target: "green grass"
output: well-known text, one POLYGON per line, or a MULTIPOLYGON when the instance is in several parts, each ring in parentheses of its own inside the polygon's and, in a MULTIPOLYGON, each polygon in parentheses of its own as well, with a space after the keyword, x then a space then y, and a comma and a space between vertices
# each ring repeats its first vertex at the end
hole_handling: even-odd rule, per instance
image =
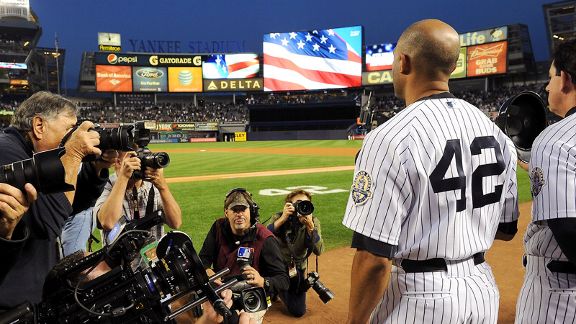
MULTIPOLYGON (((314 214, 321 220, 324 241, 328 249, 349 245, 352 232, 341 225, 353 176, 353 171, 340 171, 323 173, 201 181, 169 184, 171 189, 183 212, 183 225, 181 229, 192 237, 195 246, 198 251, 213 221, 223 215, 223 204, 225 195, 231 188, 242 187, 248 189, 260 207, 261 221, 265 221, 276 212, 282 209, 286 188, 298 186, 314 186, 325 187, 320 192, 338 189, 346 191, 336 193, 314 194, 313 199, 316 209, 314 214), (265 190, 277 190, 278 195, 267 195, 265 190)), ((210 143, 173 144, 151 145, 151 150, 156 151, 176 149, 193 149, 192 153, 170 153, 171 164, 165 171, 167 177, 191 176, 249 172, 349 165, 353 165, 354 156, 326 156, 285 153, 242 153, 216 152, 211 150, 227 148, 286 148, 301 147, 312 148, 316 147, 349 148, 360 149, 361 141, 344 141, 284 141, 262 142, 210 143)), ((519 202, 531 201, 529 180, 526 172, 518 168, 518 180, 519 202)))

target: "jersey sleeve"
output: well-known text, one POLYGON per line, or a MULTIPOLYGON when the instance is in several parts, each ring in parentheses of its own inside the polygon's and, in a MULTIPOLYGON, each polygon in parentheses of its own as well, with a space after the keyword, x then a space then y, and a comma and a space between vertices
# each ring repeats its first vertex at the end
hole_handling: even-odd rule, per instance
POLYGON ((516 170, 516 166, 515 164, 511 166, 512 168, 510 171, 509 184, 506 190, 502 209, 502 213, 500 219, 500 223, 511 223, 517 221, 519 217, 518 200, 518 191, 516 170))
POLYGON ((529 176, 531 184, 531 191, 533 198, 533 221, 539 221, 558 218, 571 218, 576 217, 576 182, 576 170, 573 165, 576 165, 576 156, 574 156, 570 147, 567 147, 566 143, 557 142, 549 145, 543 151, 549 153, 536 159, 533 165, 531 160, 529 176))
POLYGON ((399 153, 404 149, 398 144, 398 140, 394 140, 387 135, 380 136, 384 132, 380 132, 370 137, 365 142, 356 162, 354 178, 351 188, 343 223, 347 227, 360 234, 371 239, 392 245, 398 245, 402 220, 407 216, 412 196, 412 191, 409 177, 399 153))

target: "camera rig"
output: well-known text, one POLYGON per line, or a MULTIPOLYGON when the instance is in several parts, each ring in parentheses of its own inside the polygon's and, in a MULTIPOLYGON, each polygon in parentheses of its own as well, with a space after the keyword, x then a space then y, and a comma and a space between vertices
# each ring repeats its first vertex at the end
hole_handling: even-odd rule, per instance
POLYGON ((147 229, 163 222, 163 213, 159 211, 139 220, 129 223, 118 238, 110 245, 90 255, 58 264, 47 277, 44 287, 43 301, 38 304, 25 303, 14 309, 0 315, 0 324, 10 323, 171 323, 179 314, 193 309, 208 300, 217 312, 221 314, 227 323, 237 323, 237 313, 227 308, 219 293, 235 284, 237 280, 231 280, 216 288, 213 282, 228 273, 228 268, 208 277, 188 235, 182 232, 174 231, 168 233, 160 239, 155 251, 156 255, 155 261, 150 261, 146 266, 133 269, 129 264, 143 247, 150 234, 147 229), (105 262, 110 266, 111 270, 89 281, 85 281, 86 276, 101 262, 105 262), (176 310, 168 305, 185 296, 192 296, 191 300, 176 310))

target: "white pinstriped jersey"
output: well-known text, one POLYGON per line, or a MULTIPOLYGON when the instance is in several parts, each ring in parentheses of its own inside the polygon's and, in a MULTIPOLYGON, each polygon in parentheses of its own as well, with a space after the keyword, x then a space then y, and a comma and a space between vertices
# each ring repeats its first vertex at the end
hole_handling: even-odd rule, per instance
POLYGON ((397 246, 396 259, 421 260, 435 258, 458 260, 467 258, 478 252, 487 250, 492 244, 499 222, 511 222, 518 219, 516 171, 517 156, 514 146, 504 133, 476 107, 459 98, 435 98, 414 102, 396 116, 367 135, 356 163, 354 180, 348 202, 343 224, 358 233, 376 240, 397 246))
POLYGON ((529 166, 529 170, 533 200, 532 207, 532 220, 524 237, 526 253, 531 255, 566 261, 568 260, 559 247, 550 229, 544 222, 549 219, 576 217, 576 114, 572 114, 547 128, 534 140, 529 166))

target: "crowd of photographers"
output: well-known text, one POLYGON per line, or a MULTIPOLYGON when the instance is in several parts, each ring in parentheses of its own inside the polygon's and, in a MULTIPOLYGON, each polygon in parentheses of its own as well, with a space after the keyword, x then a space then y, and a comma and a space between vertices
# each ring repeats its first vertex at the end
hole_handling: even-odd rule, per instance
POLYGON ((0 322, 9 321, 48 323, 57 321, 93 323, 109 316, 111 323, 137 322, 184 318, 175 315, 191 316, 201 323, 226 322, 261 323, 268 306, 267 296, 279 297, 293 316, 301 317, 306 312, 305 293, 312 287, 326 303, 334 296, 318 279, 318 273, 307 274, 307 259, 310 254, 321 255, 323 247, 319 220, 311 214, 314 209, 309 192, 301 190, 290 193, 286 198, 282 211, 275 216, 267 227, 259 223, 259 208, 249 192, 242 188, 232 189, 224 199, 224 216, 213 223, 198 257, 187 234, 174 232, 164 235, 163 223, 176 230, 182 223, 182 213, 167 184, 162 171, 169 163, 168 153, 148 151, 149 131, 139 124, 104 130, 88 120, 77 124, 77 107, 66 98, 47 92, 38 92, 20 104, 15 111, 11 125, 0 133, 0 210, 0 311, 0 322), (88 250, 91 233, 97 228, 102 232, 103 248, 91 254, 88 250), (230 312, 224 305, 240 312, 230 312))

